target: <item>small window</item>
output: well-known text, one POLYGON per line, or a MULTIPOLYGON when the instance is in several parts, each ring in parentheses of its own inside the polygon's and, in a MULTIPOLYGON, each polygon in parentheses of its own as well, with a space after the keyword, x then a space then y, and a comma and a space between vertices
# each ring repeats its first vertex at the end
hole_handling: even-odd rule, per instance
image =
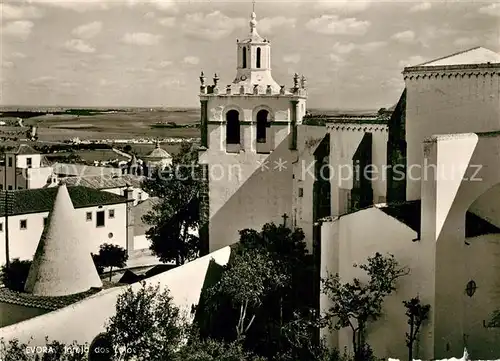
POLYGON ((0 191, 3 190, 3 184, 0 184, 0 191))
POLYGON ((26 159, 27 167, 28 168, 32 168, 32 159, 33 158, 29 157, 26 159))
POLYGON ((105 225, 105 212, 103 211, 99 211, 97 212, 96 213, 96 227, 104 227, 105 225))
POLYGON ((0 223, 0 232, 3 232, 3 223, 0 223))
POLYGON ((92 221, 92 212, 86 212, 86 221, 92 221))
POLYGON ((299 197, 303 197, 303 188, 299 188, 298 191, 298 195, 299 197))
POLYGON ((256 61, 256 68, 261 68, 261 48, 259 48, 261 47, 257 48, 256 61))
POLYGON ((472 297, 475 293, 477 289, 477 285, 476 285, 475 281, 472 280, 468 282, 466 286, 466 292, 467 296, 472 297))
POLYGON ((109 212, 109 214, 108 215, 110 219, 113 219, 115 217, 115 213, 114 209, 110 209, 109 212))
POLYGON ((13 165, 13 161, 12 157, 9 157, 8 160, 8 167, 12 167, 13 165))
POLYGON ((111 231, 108 235, 109 240, 110 239, 114 237, 112 236, 114 236, 112 232, 111 231))
POLYGON ((9 185, 8 188, 8 190, 13 190, 13 186, 11 185, 9 185))
POLYGON ((48 221, 48 217, 44 217, 43 219, 43 223, 44 227, 47 225, 48 221))
POLYGON ((25 218, 24 220, 20 220, 20 229, 22 230, 26 230, 27 228, 27 221, 25 218))

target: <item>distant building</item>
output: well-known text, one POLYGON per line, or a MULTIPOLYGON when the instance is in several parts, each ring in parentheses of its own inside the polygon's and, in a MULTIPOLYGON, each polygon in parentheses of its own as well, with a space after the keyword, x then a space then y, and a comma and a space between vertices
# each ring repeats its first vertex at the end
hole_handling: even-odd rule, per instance
POLYGON ((27 144, 21 144, 18 148, 12 151, 6 151, 3 161, 0 165, 0 190, 16 190, 41 188, 49 184, 57 185, 56 180, 53 174, 52 168, 45 157, 27 144))
POLYGON ((159 171, 163 170, 172 164, 172 156, 168 152, 161 148, 160 143, 156 141, 156 146, 154 150, 153 150, 145 156, 143 158, 146 167, 150 169, 161 170, 159 171))
MULTIPOLYGON (((133 217, 132 213, 133 205, 133 192, 132 188, 126 191, 126 197, 103 191, 81 186, 68 187, 69 196, 75 209, 76 221, 83 220, 82 230, 87 236, 87 241, 92 252, 97 252, 101 244, 106 243, 115 244, 124 248, 130 252, 134 250, 133 217)), ((55 202, 58 187, 17 191, 9 193, 11 208, 8 214, 8 224, 9 258, 32 259, 35 253, 37 245, 43 230, 48 221, 48 215, 55 202)), ((4 264, 6 260, 6 234, 7 228, 5 207, 0 207, 0 263, 4 264)), ((1 198, 6 199, 4 191, 1 198)))
POLYGON ((118 168, 109 167, 91 166, 86 165, 82 164, 62 163, 54 163, 52 166, 54 174, 59 178, 73 177, 94 176, 111 176, 116 175, 118 176, 122 174, 122 171, 118 168))

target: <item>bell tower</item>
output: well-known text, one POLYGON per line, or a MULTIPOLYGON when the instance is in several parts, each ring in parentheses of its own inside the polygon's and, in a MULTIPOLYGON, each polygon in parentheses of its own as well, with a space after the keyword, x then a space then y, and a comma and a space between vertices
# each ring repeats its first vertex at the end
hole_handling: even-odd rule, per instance
POLYGON ((237 72, 233 84, 244 85, 259 84, 271 85, 271 89, 278 92, 280 88, 278 84, 273 80, 271 73, 271 46, 270 41, 258 35, 256 15, 253 11, 249 22, 250 30, 248 37, 243 40, 237 40, 237 72))
POLYGON ((200 89, 201 119, 200 123, 201 139, 199 162, 207 175, 204 185, 206 193, 202 198, 201 212, 202 226, 199 233, 207 253, 239 241, 239 230, 251 228, 259 230, 268 222, 283 223, 283 214, 292 217, 293 187, 293 162, 296 157, 297 129, 305 115, 307 95, 305 77, 294 74, 292 87, 288 89, 274 80, 271 71, 271 43, 259 34, 257 28, 257 17, 254 10, 250 16, 248 35, 242 40, 236 40, 236 76, 224 86, 218 74, 214 74, 212 84, 207 84, 207 78, 202 71, 200 78, 200 89))

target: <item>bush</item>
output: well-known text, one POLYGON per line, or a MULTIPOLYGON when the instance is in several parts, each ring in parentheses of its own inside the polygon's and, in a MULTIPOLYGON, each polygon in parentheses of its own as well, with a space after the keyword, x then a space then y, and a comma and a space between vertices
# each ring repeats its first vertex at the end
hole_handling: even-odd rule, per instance
POLYGON ((11 261, 9 266, 5 265, 1 269, 1 275, 2 283, 9 289, 14 291, 23 292, 32 262, 31 260, 21 260, 17 258, 11 261))

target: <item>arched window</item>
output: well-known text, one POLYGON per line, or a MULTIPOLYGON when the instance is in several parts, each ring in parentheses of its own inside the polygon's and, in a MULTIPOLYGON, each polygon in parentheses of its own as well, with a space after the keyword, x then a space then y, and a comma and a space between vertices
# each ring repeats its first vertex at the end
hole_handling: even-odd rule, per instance
POLYGON ((256 59, 256 68, 261 68, 261 48, 259 48, 261 47, 257 48, 256 59))
POLYGON ((226 144, 240 144, 240 134, 239 113, 237 110, 231 110, 226 113, 226 144))
POLYGON ((246 66, 247 58, 247 52, 245 46, 242 50, 242 68, 246 68, 247 64, 246 66))
POLYGON ((267 128, 269 125, 268 118, 269 112, 266 110, 260 110, 257 114, 256 118, 257 122, 257 143, 266 143, 267 140, 266 135, 267 128))

